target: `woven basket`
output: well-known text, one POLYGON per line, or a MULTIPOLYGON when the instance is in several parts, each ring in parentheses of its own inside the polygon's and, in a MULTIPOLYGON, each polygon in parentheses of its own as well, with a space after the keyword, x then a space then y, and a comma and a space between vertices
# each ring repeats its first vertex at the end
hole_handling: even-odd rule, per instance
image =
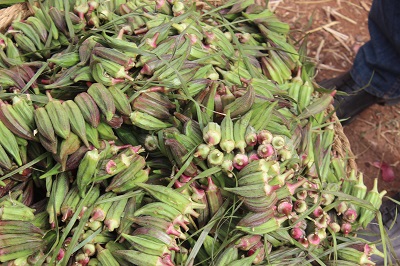
POLYGON ((20 19, 24 19, 28 17, 33 14, 33 11, 27 3, 23 3, 19 4, 16 4, 6 8, 0 10, 0 32, 4 32, 8 27, 11 23, 11 22, 19 17, 20 19))
MULTIPOLYGON (((335 136, 333 144, 333 151, 338 157, 343 158, 347 158, 347 173, 354 169, 357 170, 357 166, 355 161, 355 157, 351 149, 349 141, 347 137, 344 133, 343 128, 340 122, 335 113, 333 113, 332 118, 334 122, 335 136)), ((4 32, 8 27, 14 19, 21 18, 19 19, 24 19, 33 14, 33 11, 26 2, 20 4, 16 4, 10 7, 0 10, 0 32, 4 32)), ((208 1, 208 3, 218 6, 225 1, 217 0, 212 1, 208 1)), ((265 0, 256 0, 257 4, 265 5, 265 0)), ((335 108, 331 105, 327 111, 332 112, 335 108)), ((202 3, 199 3, 200 6, 207 6, 202 3)))

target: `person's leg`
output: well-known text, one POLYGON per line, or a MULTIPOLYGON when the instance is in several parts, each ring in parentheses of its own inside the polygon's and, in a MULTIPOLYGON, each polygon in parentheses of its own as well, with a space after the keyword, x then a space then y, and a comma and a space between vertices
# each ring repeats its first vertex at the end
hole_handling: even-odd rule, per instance
POLYGON ((387 99, 394 99, 400 97, 400 1, 396 0, 375 0, 372 5, 369 17, 368 25, 371 38, 367 43, 360 48, 354 61, 353 67, 350 73, 352 77, 360 88, 364 87, 367 92, 377 97, 387 99))
POLYGON ((335 88, 348 94, 350 96, 341 96, 339 92, 335 99, 335 105, 338 117, 342 119, 356 116, 359 113, 368 107, 376 103, 384 103, 390 101, 395 102, 400 100, 400 1, 396 0, 374 0, 370 11, 368 24, 370 35, 370 40, 359 49, 350 72, 337 78, 321 82, 321 86, 332 89, 335 88))

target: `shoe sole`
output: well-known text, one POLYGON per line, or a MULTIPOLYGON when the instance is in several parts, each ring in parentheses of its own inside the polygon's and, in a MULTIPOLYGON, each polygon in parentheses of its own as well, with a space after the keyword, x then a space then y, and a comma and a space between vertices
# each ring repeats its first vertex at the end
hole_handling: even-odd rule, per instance
POLYGON ((383 100, 378 102, 379 105, 387 106, 391 106, 396 105, 399 103, 400 103, 400 99, 398 97, 397 99, 393 99, 383 100))

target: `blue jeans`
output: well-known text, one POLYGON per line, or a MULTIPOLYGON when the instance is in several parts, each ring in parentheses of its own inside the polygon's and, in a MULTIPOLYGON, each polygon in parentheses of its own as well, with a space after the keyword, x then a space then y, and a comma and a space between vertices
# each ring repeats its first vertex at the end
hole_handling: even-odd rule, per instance
POLYGON ((370 35, 370 40, 361 47, 357 54, 352 68, 350 72, 352 77, 358 86, 364 87, 367 92, 378 97, 388 99, 393 99, 400 98, 400 0, 374 0, 370 11, 368 24, 370 35))

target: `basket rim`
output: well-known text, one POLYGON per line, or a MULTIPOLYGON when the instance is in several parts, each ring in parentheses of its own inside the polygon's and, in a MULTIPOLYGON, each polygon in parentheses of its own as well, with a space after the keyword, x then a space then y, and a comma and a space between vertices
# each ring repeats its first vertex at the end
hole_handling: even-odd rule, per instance
POLYGON ((334 139, 332 146, 334 152, 341 158, 346 158, 347 160, 347 172, 350 173, 353 169, 357 174, 357 170, 356 157, 352 151, 350 142, 344 132, 342 124, 341 124, 339 119, 334 111, 335 109, 333 105, 332 104, 328 107, 327 112, 332 112, 332 116, 335 134, 334 139))
POLYGON ((16 18, 24 19, 32 15, 34 12, 32 8, 29 4, 30 3, 24 2, 26 3, 18 3, 6 8, 0 9, 0 32, 4 32, 11 24, 16 18))

